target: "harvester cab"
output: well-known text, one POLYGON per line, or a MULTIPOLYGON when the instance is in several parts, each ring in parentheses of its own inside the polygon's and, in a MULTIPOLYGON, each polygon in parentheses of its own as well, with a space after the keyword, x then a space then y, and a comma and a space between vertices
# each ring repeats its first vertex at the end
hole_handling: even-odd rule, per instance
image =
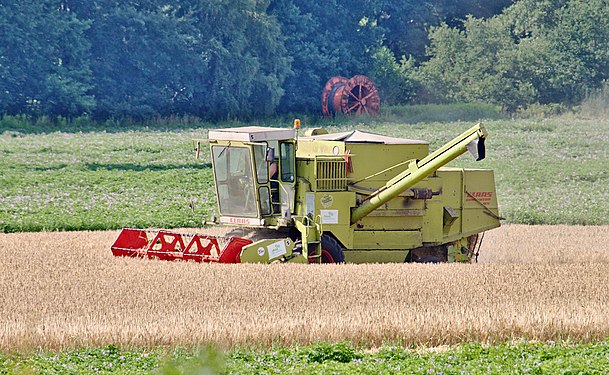
MULTIPOLYGON (((223 224, 254 226, 286 226, 290 221, 295 205, 296 167, 295 159, 296 147, 296 129, 283 129, 260 127, 242 127, 209 131, 208 140, 210 144, 218 208, 220 215, 219 222, 223 224)), ((199 148, 201 140, 195 140, 199 148)))
POLYGON ((124 228, 112 248, 114 255, 227 263, 250 262, 290 262, 313 263, 354 262, 468 262, 477 258, 484 232, 500 225, 493 171, 486 169, 449 168, 444 166, 463 153, 471 152, 477 161, 484 159, 487 132, 479 123, 430 154, 428 142, 386 136, 358 131, 330 134, 320 129, 298 138, 296 128, 245 127, 210 130, 206 140, 194 140, 198 156, 203 143, 209 143, 219 215, 217 223, 243 229, 244 235, 224 237, 124 228), (245 229, 254 234, 245 236, 245 229))

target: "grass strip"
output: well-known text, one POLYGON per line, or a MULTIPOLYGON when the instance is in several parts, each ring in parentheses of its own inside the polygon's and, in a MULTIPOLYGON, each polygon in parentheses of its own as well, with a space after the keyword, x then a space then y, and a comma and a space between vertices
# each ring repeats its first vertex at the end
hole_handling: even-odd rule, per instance
POLYGON ((453 347, 427 348, 405 348, 398 346, 385 346, 375 350, 361 349, 342 342, 332 344, 322 342, 304 347, 276 347, 268 349, 233 349, 226 352, 210 347, 198 349, 167 349, 161 348, 124 350, 112 345, 104 347, 58 352, 20 353, 0 354, 0 374, 32 373, 41 374, 243 374, 257 373, 262 374, 437 374, 542 374, 547 373, 576 374, 606 374, 609 370, 609 342, 573 345, 565 342, 529 342, 494 345, 489 346, 479 343, 468 343, 453 347))

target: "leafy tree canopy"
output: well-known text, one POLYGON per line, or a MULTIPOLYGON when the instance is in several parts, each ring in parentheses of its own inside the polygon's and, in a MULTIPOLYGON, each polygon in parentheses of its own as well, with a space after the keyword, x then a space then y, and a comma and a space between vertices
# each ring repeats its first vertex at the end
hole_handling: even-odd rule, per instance
POLYGON ((501 104, 508 110, 526 106, 533 103, 563 103, 572 104, 582 99, 586 91, 599 86, 609 78, 609 2, 602 0, 583 1, 571 0, 550 1, 520 0, 502 14, 486 19, 468 17, 461 29, 444 24, 432 29, 430 36, 431 43, 428 52, 430 58, 419 71, 419 77, 432 100, 445 101, 486 101, 501 104))
POLYGON ((95 0, 32 0, 14 1, 0 0, 0 114, 25 114, 73 117, 85 114, 98 118, 129 117, 142 119, 157 116, 192 115, 211 120, 260 117, 278 112, 319 113, 322 84, 332 76, 370 75, 377 83, 384 103, 479 101, 502 104, 508 111, 535 103, 578 103, 588 91, 598 87, 609 79, 609 5, 607 0, 465 0, 457 2, 446 0, 329 0, 322 2, 294 0, 95 0))

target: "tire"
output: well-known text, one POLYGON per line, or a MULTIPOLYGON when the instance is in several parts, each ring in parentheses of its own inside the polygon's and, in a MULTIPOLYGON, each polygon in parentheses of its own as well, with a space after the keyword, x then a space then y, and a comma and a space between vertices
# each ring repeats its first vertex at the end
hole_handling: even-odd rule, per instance
POLYGON ((323 234, 321 238, 322 256, 322 263, 344 263, 345 260, 343 251, 340 245, 334 238, 329 235, 323 234))
POLYGON ((437 257, 430 255, 418 260, 418 263, 441 263, 440 259, 437 258, 437 257))
POLYGON ((434 246, 424 246, 410 250, 406 258, 406 262, 413 263, 443 263, 448 261, 447 256, 448 256, 447 247, 446 245, 438 245, 434 246))

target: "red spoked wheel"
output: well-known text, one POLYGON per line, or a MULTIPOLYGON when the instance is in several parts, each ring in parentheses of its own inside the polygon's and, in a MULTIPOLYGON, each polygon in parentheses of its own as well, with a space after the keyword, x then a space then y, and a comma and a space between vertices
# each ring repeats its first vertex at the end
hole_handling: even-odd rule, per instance
POLYGON ((336 95, 337 90, 341 89, 347 84, 348 80, 347 78, 341 76, 337 76, 329 79, 326 83, 322 92, 322 112, 325 118, 329 118, 336 114, 336 109, 340 107, 340 95, 336 95))
POLYGON ((326 84, 322 92, 322 112, 327 119, 339 112, 345 115, 358 115, 365 114, 369 116, 377 116, 380 110, 380 95, 375 85, 371 79, 362 75, 357 75, 348 80, 343 77, 332 77, 326 84))
POLYGON ((344 87, 342 91, 341 100, 341 109, 344 114, 349 115, 353 114, 358 115, 365 113, 370 116, 377 116, 380 110, 380 97, 377 89, 374 83, 367 76, 359 75, 350 79, 344 87))

